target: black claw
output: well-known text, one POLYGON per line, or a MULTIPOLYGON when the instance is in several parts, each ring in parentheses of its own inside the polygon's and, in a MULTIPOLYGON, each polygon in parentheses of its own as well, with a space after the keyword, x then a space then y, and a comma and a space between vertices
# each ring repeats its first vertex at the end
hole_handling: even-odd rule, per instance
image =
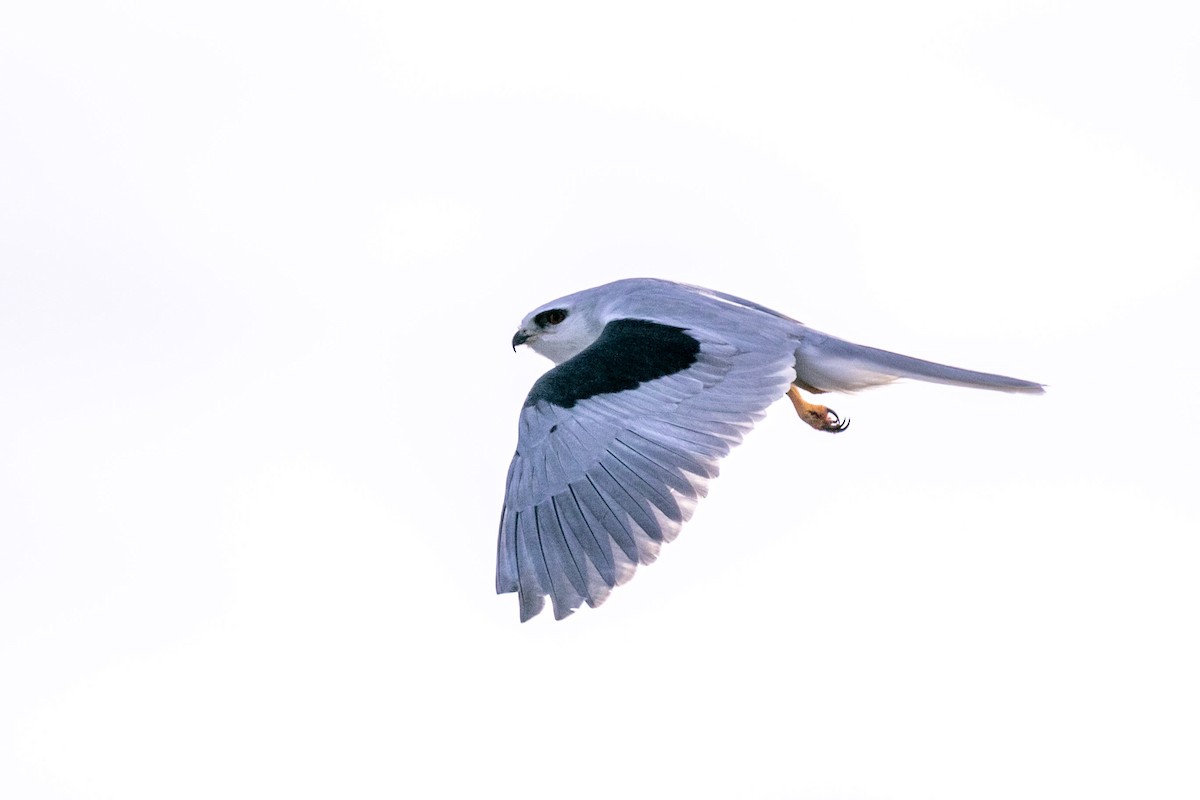
POLYGON ((832 410, 826 410, 829 418, 825 430, 829 432, 837 433, 846 430, 849 426, 850 422, 849 418, 842 419, 832 410))

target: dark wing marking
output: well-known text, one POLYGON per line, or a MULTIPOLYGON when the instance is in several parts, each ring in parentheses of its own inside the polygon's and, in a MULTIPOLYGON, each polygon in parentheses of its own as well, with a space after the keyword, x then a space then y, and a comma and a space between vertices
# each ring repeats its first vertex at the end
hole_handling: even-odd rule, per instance
POLYGON ((684 329, 640 319, 623 319, 609 322, 595 342, 579 354, 545 373, 533 386, 526 400, 527 407, 541 401, 569 409, 577 402, 592 396, 632 390, 645 383, 682 371, 695 363, 701 344, 684 329))

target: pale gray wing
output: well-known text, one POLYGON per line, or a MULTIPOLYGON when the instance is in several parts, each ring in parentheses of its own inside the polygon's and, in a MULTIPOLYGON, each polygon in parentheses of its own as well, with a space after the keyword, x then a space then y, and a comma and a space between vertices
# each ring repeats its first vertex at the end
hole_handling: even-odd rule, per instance
POLYGON ((890 382, 899 378, 906 378, 937 383, 1009 392, 1043 393, 1043 384, 1006 376, 957 368, 853 343, 807 328, 796 352, 796 382, 803 387, 816 391, 853 391, 890 382))
POLYGON ((605 601, 612 588, 630 579, 638 565, 653 562, 662 543, 673 540, 718 471, 718 463, 765 412, 768 405, 784 395, 795 376, 792 343, 762 340, 759 348, 729 345, 694 335, 699 348, 687 368, 608 392, 621 384, 621 377, 603 373, 636 356, 627 342, 618 359, 602 352, 605 336, 582 354, 549 371, 535 386, 520 416, 517 452, 510 467, 499 531, 497 567, 497 592, 518 592, 522 622, 541 612, 546 595, 552 599, 556 619, 564 618, 584 603, 594 607, 605 601), (574 362, 592 351, 585 371, 574 362))

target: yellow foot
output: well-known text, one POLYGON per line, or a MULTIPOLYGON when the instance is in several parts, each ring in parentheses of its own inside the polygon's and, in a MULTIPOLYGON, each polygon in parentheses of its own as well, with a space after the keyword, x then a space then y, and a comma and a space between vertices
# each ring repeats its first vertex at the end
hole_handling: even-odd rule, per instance
POLYGON ((796 386, 792 385, 788 390, 787 394, 800 418, 816 430, 835 433, 843 431, 849 426, 849 419, 843 420, 832 410, 822 405, 810 403, 803 398, 796 386))

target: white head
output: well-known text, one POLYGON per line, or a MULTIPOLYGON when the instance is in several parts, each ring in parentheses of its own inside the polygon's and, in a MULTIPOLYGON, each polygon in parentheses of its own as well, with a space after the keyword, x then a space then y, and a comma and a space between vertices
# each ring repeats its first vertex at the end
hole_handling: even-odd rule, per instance
POLYGON ((593 289, 567 296, 546 304, 529 313, 522 321, 520 327, 512 340, 513 348, 521 344, 527 344, 536 352, 559 364, 571 358, 593 343, 599 336, 609 319, 601 301, 606 293, 593 289))

